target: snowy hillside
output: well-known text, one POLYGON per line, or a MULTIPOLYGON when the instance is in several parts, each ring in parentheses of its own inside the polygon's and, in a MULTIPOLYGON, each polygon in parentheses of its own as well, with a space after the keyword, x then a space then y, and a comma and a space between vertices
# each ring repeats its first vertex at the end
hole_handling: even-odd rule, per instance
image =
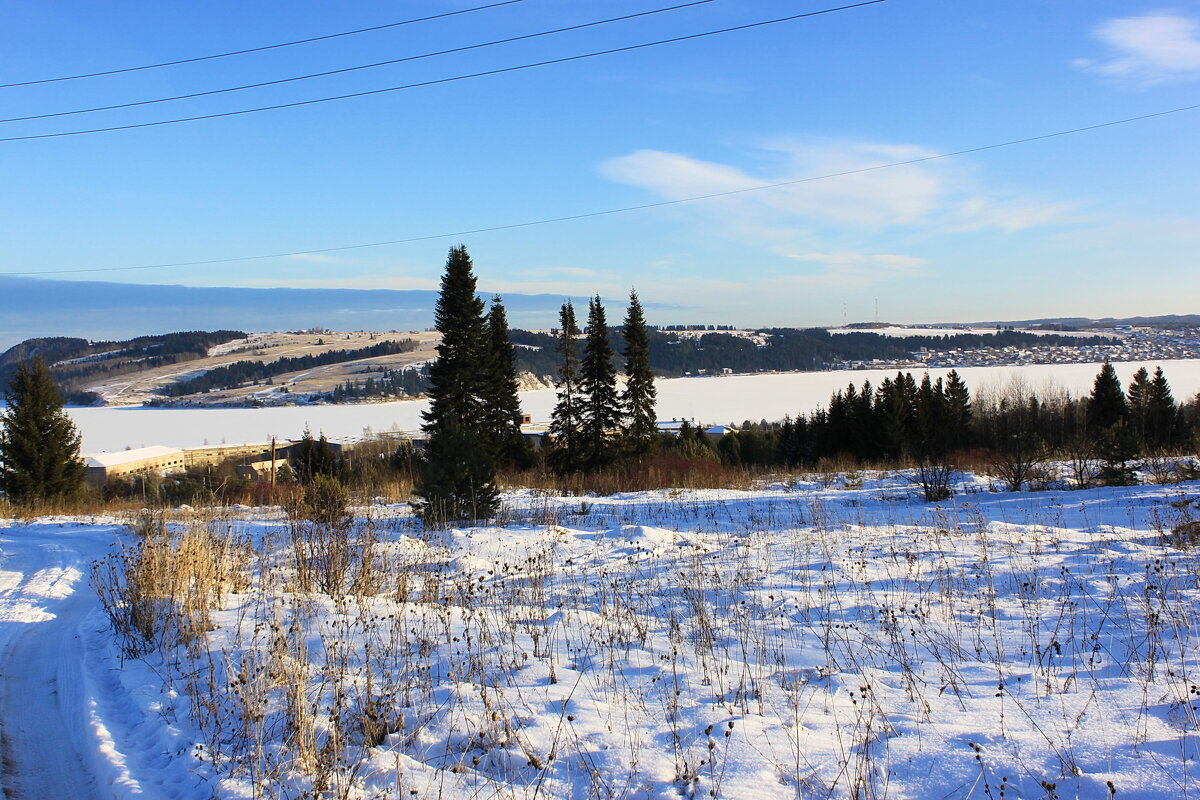
MULTIPOLYGON (((928 506, 902 478, 849 473, 738 491, 667 491, 587 498, 511 493, 496 524, 425 534, 402 506, 361 509, 347 536, 269 510, 180 516, 169 530, 137 541, 109 521, 47 520, 1 527, 0 639, 9 660, 38 629, 81 636, 74 648, 36 650, 34 665, 47 677, 83 656, 82 679, 58 671, 72 685, 62 718, 96 796, 297 797, 319 791, 341 797, 1108 798, 1179 798, 1198 792, 1200 556, 1180 530, 1196 515, 1197 484, 1024 494, 992 493, 985 478, 965 478, 952 501, 928 506), (98 583, 145 613, 135 619, 117 608, 114 621, 136 623, 115 636, 80 573, 115 535, 120 552, 99 565, 98 583)), ((36 731, 12 743, 17 770, 50 769, 36 731)), ((6 682, 5 711, 41 712, 22 684, 6 682)))

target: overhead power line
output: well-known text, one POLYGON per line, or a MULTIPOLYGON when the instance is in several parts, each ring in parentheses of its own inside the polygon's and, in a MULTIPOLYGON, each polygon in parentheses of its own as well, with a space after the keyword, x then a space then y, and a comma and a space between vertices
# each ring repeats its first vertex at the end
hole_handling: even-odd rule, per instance
POLYGON ((121 74, 168 67, 260 52, 323 41, 452 17, 524 2, 526 0, 502 0, 502 1, 460 10, 346 31, 250 48, 157 63, 64 76, 0 84, 0 89, 68 81, 121 74))
POLYGON ((539 226, 663 207, 720 198, 912 165, 1083 133, 1200 109, 1200 103, 1186 106, 1068 129, 947 152, 842 171, 702 195, 521 222, 375 242, 238 257, 117 267, 81 268, 35 271, 3 272, 0 276, 28 276, 112 272, 226 264, 295 256, 322 254, 403 244, 539 226))
POLYGON ((245 109, 115 126, 0 138, 0 142, 24 141, 94 134, 154 127, 221 118, 299 107, 450 83, 566 63, 682 42, 788 22, 882 3, 888 0, 866 0, 862 2, 724 28, 637 44, 455 76, 377 89, 245 109))
POLYGON ((235 92, 296 82, 420 60, 565 33, 684 9, 715 2, 715 0, 693 0, 686 3, 569 26, 448 49, 354 66, 255 83, 160 98, 73 110, 1 119, 0 123, 7 123, 59 117, 130 108, 235 92))

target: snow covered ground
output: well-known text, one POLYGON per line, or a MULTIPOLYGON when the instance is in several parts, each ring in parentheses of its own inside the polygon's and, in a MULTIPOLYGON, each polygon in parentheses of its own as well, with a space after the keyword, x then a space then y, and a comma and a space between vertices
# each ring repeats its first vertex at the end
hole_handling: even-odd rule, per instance
POLYGON ((195 791, 177 795, 171 788, 182 782, 195 783, 171 750, 162 746, 169 728, 157 713, 162 686, 143 665, 128 663, 115 655, 107 625, 87 582, 91 561, 103 557, 125 526, 115 520, 45 519, 25 524, 0 519, 0 762, 3 766, 0 782, 5 797, 31 800, 35 798, 196 797, 195 791))
POLYGON ((20 685, 5 679, 5 765, 17 751, 17 785, 32 779, 29 765, 60 762, 20 725, 48 702, 34 697, 38 671, 57 683, 58 741, 73 741, 85 770, 80 796, 224 797, 475 798, 1110 798, 1183 798, 1200 793, 1200 630, 1200 552, 1170 531, 1199 512, 1194 484, 1033 493, 992 493, 985 478, 964 478, 951 501, 919 503, 913 485, 893 476, 850 473, 784 481, 749 491, 669 490, 603 497, 558 497, 527 491, 508 494, 496 524, 425 534, 402 506, 361 509, 351 538, 324 535, 266 509, 179 520, 170 539, 122 540, 123 551, 101 564, 111 586, 140 575, 144 604, 157 618, 144 659, 127 655, 143 638, 114 638, 79 572, 115 535, 112 521, 54 520, 0 525, 0 655, 35 665, 20 685), (150 577, 167 562, 177 566, 175 582, 150 577))
MULTIPOLYGON (((83 434, 83 451, 90 454, 154 445, 181 447, 268 441, 271 437, 296 438, 307 428, 334 437, 359 437, 366 431, 418 430, 427 404, 421 401, 357 405, 292 406, 256 409, 160 409, 131 407, 69 408, 69 412, 83 434)), ((827 404, 831 393, 852 382, 859 386, 867 379, 877 386, 885 377, 894 377, 896 370, 858 370, 721 376, 657 380, 659 419, 690 419, 709 424, 739 424, 745 420, 780 420, 786 415, 805 414, 827 404)), ((1030 389, 1041 391, 1053 387, 1069 390, 1076 396, 1090 392, 1099 364, 1067 364, 999 367, 967 367, 959 370, 974 393, 988 386, 999 387, 1014 379, 1023 380, 1030 389)), ((1200 359, 1160 362, 1178 400, 1184 401, 1200 390, 1200 359)), ((537 422, 548 422, 555 400, 554 390, 522 392, 523 409, 537 422)), ((1141 365, 1152 371, 1159 363, 1115 363, 1124 385, 1141 365)), ((944 375, 948 369, 929 370, 934 378, 944 375)))

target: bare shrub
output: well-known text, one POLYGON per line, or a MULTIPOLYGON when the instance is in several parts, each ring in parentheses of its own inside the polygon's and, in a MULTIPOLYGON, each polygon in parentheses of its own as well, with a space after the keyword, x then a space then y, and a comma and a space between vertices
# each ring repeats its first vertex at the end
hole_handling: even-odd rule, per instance
POLYGON ((137 657, 165 645, 196 643, 211 626, 208 613, 221 602, 224 593, 245 588, 248 583, 247 544, 236 539, 229 528, 222 529, 219 520, 198 519, 177 532, 168 528, 163 511, 143 511, 131 527, 134 543, 122 545, 92 566, 92 585, 125 653, 137 657))
POLYGON ((1152 482, 1160 485, 1180 482, 1182 478, 1177 459, 1169 457, 1161 453, 1152 453, 1143 458, 1141 466, 1144 471, 1148 473, 1152 482))

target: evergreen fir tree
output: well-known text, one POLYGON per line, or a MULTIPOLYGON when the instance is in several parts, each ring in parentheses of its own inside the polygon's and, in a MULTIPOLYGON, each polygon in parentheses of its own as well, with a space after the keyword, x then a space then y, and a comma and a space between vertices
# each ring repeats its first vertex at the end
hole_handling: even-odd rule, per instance
POLYGON ((580 388, 583 399, 581 416, 582 430, 581 454, 583 469, 594 472, 608 466, 612 458, 612 443, 611 434, 619 425, 621 418, 620 406, 616 385, 616 372, 613 361, 615 355, 610 342, 605 313, 600 297, 596 296, 589 304, 589 315, 585 335, 584 354, 580 369, 580 388))
POLYGON ((874 389, 868 379, 857 393, 857 398, 848 405, 848 413, 851 425, 850 439, 851 451, 859 460, 876 460, 879 456, 880 427, 877 421, 873 405, 874 389))
POLYGON ((637 455, 644 455, 651 447, 657 432, 655 411, 656 391, 653 374, 650 367, 649 338, 641 305, 635 290, 633 290, 624 324, 625 360, 624 366, 626 383, 621 400, 627 421, 625 435, 631 451, 637 455))
POLYGON ((86 467, 79 456, 81 438, 73 422, 64 411, 61 394, 42 359, 36 356, 32 361, 19 364, 6 391, 7 410, 0 418, 0 488, 13 503, 26 503, 71 496, 82 488, 86 467))
POLYGON ((1150 374, 1145 367, 1141 367, 1135 373, 1126 392, 1129 425, 1132 432, 1142 443, 1147 442, 1147 425, 1148 421, 1150 396, 1152 390, 1150 374))
POLYGON ((1149 387, 1145 433, 1147 445, 1156 449, 1170 446, 1174 443, 1178 419, 1180 412, 1161 367, 1157 367, 1149 387))
POLYGON ((898 372, 894 380, 885 378, 876 393, 875 411, 880 423, 886 448, 884 455, 894 459, 910 449, 915 425, 915 407, 917 395, 917 387, 911 373, 898 372))
POLYGON ((917 463, 916 474, 926 500, 931 502, 944 499, 950 495, 949 485, 952 472, 948 459, 951 438, 949 401, 941 378, 933 383, 926 372, 915 395, 909 450, 917 463))
POLYGON ((559 376, 556 383, 557 397, 549 431, 553 438, 552 465, 561 475, 580 470, 581 425, 582 403, 579 384, 579 359, 577 339, 579 331, 573 306, 568 300, 561 308, 558 338, 558 351, 560 362, 559 376))
POLYGON ((434 525, 457 519, 479 520, 493 516, 500 505, 495 480, 495 448, 487 426, 486 403, 491 356, 482 301, 476 295, 476 279, 465 247, 459 246, 450 250, 435 311, 435 326, 442 336, 436 359, 428 370, 430 407, 423 415, 426 447, 415 490, 420 500, 416 510, 424 523, 434 525))
POLYGON ((948 408, 950 432, 950 447, 955 450, 964 449, 970 446, 970 425, 972 417, 972 408, 970 391, 966 384, 956 370, 952 370, 946 375, 945 393, 948 403, 948 408))
POLYGON ((1089 434, 1095 436, 1118 422, 1127 420, 1130 413, 1115 370, 1109 362, 1105 362, 1095 380, 1087 408, 1087 426, 1089 434))
POLYGON ((326 436, 322 433, 318 439, 314 439, 310 431, 306 426, 301 440, 291 446, 291 461, 294 466, 298 480, 305 484, 311 484, 318 476, 337 477, 341 465, 326 436))
POLYGON ((522 416, 518 391, 515 348, 509 337, 509 328, 505 309, 499 296, 494 296, 487 316, 487 327, 490 353, 489 360, 490 373, 488 377, 485 401, 486 420, 499 462, 515 466, 527 467, 530 459, 520 428, 522 416))
POLYGON ((950 402, 941 378, 932 383, 929 374, 925 373, 916 394, 916 400, 914 408, 914 427, 912 439, 912 453, 920 462, 943 460, 949 452, 952 439, 950 402))

